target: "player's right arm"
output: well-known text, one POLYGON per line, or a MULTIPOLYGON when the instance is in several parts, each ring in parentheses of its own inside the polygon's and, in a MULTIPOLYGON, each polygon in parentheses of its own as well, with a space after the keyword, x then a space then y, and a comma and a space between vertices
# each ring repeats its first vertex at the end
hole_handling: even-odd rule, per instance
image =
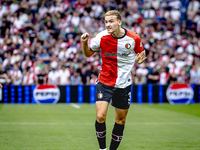
POLYGON ((82 33, 81 39, 83 52, 86 57, 88 57, 92 56, 95 52, 91 50, 89 45, 88 44, 89 34, 88 33, 84 33, 83 35, 82 33))

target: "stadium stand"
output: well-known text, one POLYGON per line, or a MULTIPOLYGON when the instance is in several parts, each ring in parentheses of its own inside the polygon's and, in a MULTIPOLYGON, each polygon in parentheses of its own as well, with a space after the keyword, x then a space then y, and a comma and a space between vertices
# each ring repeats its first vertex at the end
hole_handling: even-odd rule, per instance
POLYGON ((148 57, 144 64, 140 65, 135 65, 132 70, 133 84, 143 84, 152 83, 157 84, 180 83, 191 83, 200 84, 200 4, 199 0, 119 0, 116 1, 112 0, 101 1, 95 0, 27 0, 18 1, 6 0, 1 0, 0 11, 0 83, 4 84, 25 85, 37 84, 38 83, 63 85, 64 84, 82 84, 87 85, 94 84, 97 77, 101 62, 100 52, 94 53, 96 54, 89 58, 84 57, 81 47, 80 36, 83 32, 88 32, 92 38, 89 41, 92 41, 96 34, 104 29, 104 21, 103 17, 105 12, 112 9, 120 11, 123 17, 123 27, 130 29, 138 33, 147 52, 148 57), (62 78, 63 73, 67 79, 62 78))

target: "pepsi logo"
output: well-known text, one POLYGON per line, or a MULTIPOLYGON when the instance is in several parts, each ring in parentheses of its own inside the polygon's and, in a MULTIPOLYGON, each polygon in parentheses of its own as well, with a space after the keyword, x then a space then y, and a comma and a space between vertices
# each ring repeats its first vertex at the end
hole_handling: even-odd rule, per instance
POLYGON ((60 97, 60 92, 59 88, 55 85, 41 85, 43 84, 39 85, 34 89, 33 94, 35 100, 37 104, 56 104, 58 101, 60 97))
POLYGON ((170 104, 190 104, 190 103, 192 100, 194 95, 194 91, 193 90, 189 84, 170 84, 167 89, 166 94, 168 100, 170 104))

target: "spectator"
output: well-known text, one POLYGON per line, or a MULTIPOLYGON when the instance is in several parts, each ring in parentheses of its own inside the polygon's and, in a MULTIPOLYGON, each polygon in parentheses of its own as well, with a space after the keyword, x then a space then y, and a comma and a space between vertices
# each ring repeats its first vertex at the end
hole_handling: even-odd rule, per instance
POLYGON ((180 21, 181 13, 178 9, 174 8, 173 8, 170 13, 171 17, 173 20, 173 21, 178 22, 180 21))
POLYGON ((19 19, 19 16, 17 14, 16 17, 13 22, 13 25, 19 30, 23 28, 24 27, 24 23, 23 20, 19 19))
POLYGON ((93 71, 91 74, 90 85, 96 85, 97 79, 97 73, 96 75, 93 71))
POLYGON ((42 29, 42 31, 40 31, 40 34, 42 41, 48 40, 47 39, 50 35, 48 31, 46 26, 43 26, 42 29))
POLYGON ((70 78, 71 85, 78 85, 82 84, 82 80, 80 74, 80 72, 79 74, 76 70, 74 73, 70 78))
POLYGON ((13 56, 12 54, 10 62, 12 65, 14 64, 19 61, 20 61, 20 57, 19 53, 17 49, 16 48, 13 52, 13 56))
POLYGON ((149 79, 147 81, 148 83, 157 84, 159 80, 159 74, 156 67, 154 67, 150 73, 149 73, 147 77, 149 79))
POLYGON ((26 72, 23 77, 23 80, 22 85, 30 85, 35 84, 35 74, 32 72, 30 67, 28 67, 24 70, 27 70, 24 72, 26 72))
POLYGON ((70 83, 70 74, 69 67, 64 65, 62 65, 61 69, 59 71, 59 78, 58 76, 59 80, 59 85, 69 85, 70 83))
POLYGON ((139 5, 138 6, 138 2, 135 0, 128 0, 127 3, 128 10, 137 10, 139 5))
POLYGON ((177 83, 188 83, 188 78, 189 74, 188 76, 187 68, 185 67, 183 67, 181 72, 179 76, 177 78, 177 83))
POLYGON ((3 84, 7 84, 8 76, 5 69, 2 64, 1 62, 0 64, 0 83, 3 84))
POLYGON ((33 62, 30 60, 30 56, 26 55, 25 58, 25 59, 22 63, 22 64, 21 68, 24 69, 28 67, 32 67, 33 66, 33 62))
POLYGON ((152 23, 153 19, 156 17, 155 10, 151 7, 150 3, 147 8, 148 9, 144 11, 144 16, 145 20, 149 23, 152 23))
POLYGON ((134 84, 138 85, 139 84, 145 84, 145 82, 146 82, 144 77, 140 74, 137 74, 134 79, 134 84))
POLYGON ((199 11, 200 4, 199 1, 195 0, 191 0, 188 6, 187 12, 187 16, 189 20, 193 20, 192 19, 195 15, 197 11, 199 11))
POLYGON ((10 12, 13 14, 18 10, 19 6, 17 2, 16 1, 12 1, 14 2, 10 5, 10 12))
POLYGON ((169 78, 169 74, 166 72, 165 68, 161 68, 159 75, 159 84, 164 85, 166 85, 168 82, 169 78))
POLYGON ((74 11, 71 19, 71 24, 75 27, 77 27, 79 25, 80 21, 79 13, 75 11, 75 13, 74 11))
POLYGON ((5 68, 11 65, 11 54, 10 53, 6 53, 5 51, 4 56, 3 67, 5 68))
POLYGON ((85 68, 81 68, 81 74, 80 74, 82 79, 82 83, 85 85, 89 85, 89 81, 87 80, 87 76, 88 77, 86 73, 86 69, 85 68))
POLYGON ((99 18, 101 14, 103 11, 103 9, 101 5, 100 6, 100 2, 97 1, 97 3, 96 1, 92 7, 92 11, 94 11, 94 16, 95 18, 99 18))
POLYGON ((59 73, 57 69, 56 68, 52 68, 52 69, 48 74, 48 84, 54 84, 58 85, 59 83, 59 73))
POLYGON ((75 43, 71 43, 70 47, 68 48, 65 54, 66 58, 70 58, 75 56, 73 55, 77 53, 77 48, 75 47, 75 43))
POLYGON ((169 81, 169 83, 177 83, 177 78, 178 76, 177 75, 173 73, 174 74, 170 74, 169 81))
POLYGON ((33 64, 32 68, 31 66, 31 70, 35 75, 40 74, 38 73, 42 70, 41 69, 38 64, 38 61, 35 61, 33 64))
POLYGON ((13 70, 10 70, 11 80, 12 78, 12 84, 16 85, 20 85, 22 83, 22 79, 23 77, 22 73, 19 69, 17 65, 18 64, 13 64, 13 70))
POLYGON ((138 77, 138 79, 136 78, 138 84, 146 84, 147 83, 147 79, 148 69, 145 68, 145 64, 144 63, 138 66, 140 67, 136 70, 136 74, 138 77))
POLYGON ((46 84, 47 82, 47 75, 45 71, 46 70, 43 70, 38 73, 40 74, 37 74, 36 79, 36 84, 46 84))
POLYGON ((197 69, 197 66, 192 66, 192 69, 190 71, 190 79, 189 83, 192 84, 199 84, 200 82, 200 73, 197 69))
POLYGON ((43 61, 45 64, 49 64, 50 59, 50 55, 48 54, 47 49, 42 49, 42 53, 39 55, 39 59, 43 61))
POLYGON ((30 8, 33 13, 34 14, 35 14, 37 10, 38 0, 30 0, 28 1, 29 3, 30 8))
POLYGON ((38 13, 40 14, 40 18, 43 18, 44 14, 48 12, 48 10, 45 6, 45 4, 44 6, 45 1, 42 1, 41 7, 39 8, 38 13))

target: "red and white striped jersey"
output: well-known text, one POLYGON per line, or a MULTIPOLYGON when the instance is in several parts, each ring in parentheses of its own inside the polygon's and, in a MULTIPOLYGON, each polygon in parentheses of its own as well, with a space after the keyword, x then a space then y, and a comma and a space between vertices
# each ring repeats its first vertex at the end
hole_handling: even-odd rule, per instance
POLYGON ((35 77, 34 73, 32 73, 25 75, 23 78, 23 83, 27 85, 29 85, 34 84, 35 78, 35 77))
POLYGON ((161 72, 159 75, 159 84, 164 85, 166 85, 169 78, 169 74, 166 72, 161 72))
POLYGON ((142 45, 140 37, 134 32, 127 29, 125 29, 125 34, 123 37, 117 38, 114 37, 105 30, 99 33, 92 41, 90 45, 91 50, 93 51, 97 51, 101 49, 101 53, 102 61, 100 72, 98 77, 98 81, 108 86, 119 88, 124 88, 132 84, 131 71, 132 68, 135 63, 135 58, 136 54, 142 52, 143 50, 143 45, 142 45))

